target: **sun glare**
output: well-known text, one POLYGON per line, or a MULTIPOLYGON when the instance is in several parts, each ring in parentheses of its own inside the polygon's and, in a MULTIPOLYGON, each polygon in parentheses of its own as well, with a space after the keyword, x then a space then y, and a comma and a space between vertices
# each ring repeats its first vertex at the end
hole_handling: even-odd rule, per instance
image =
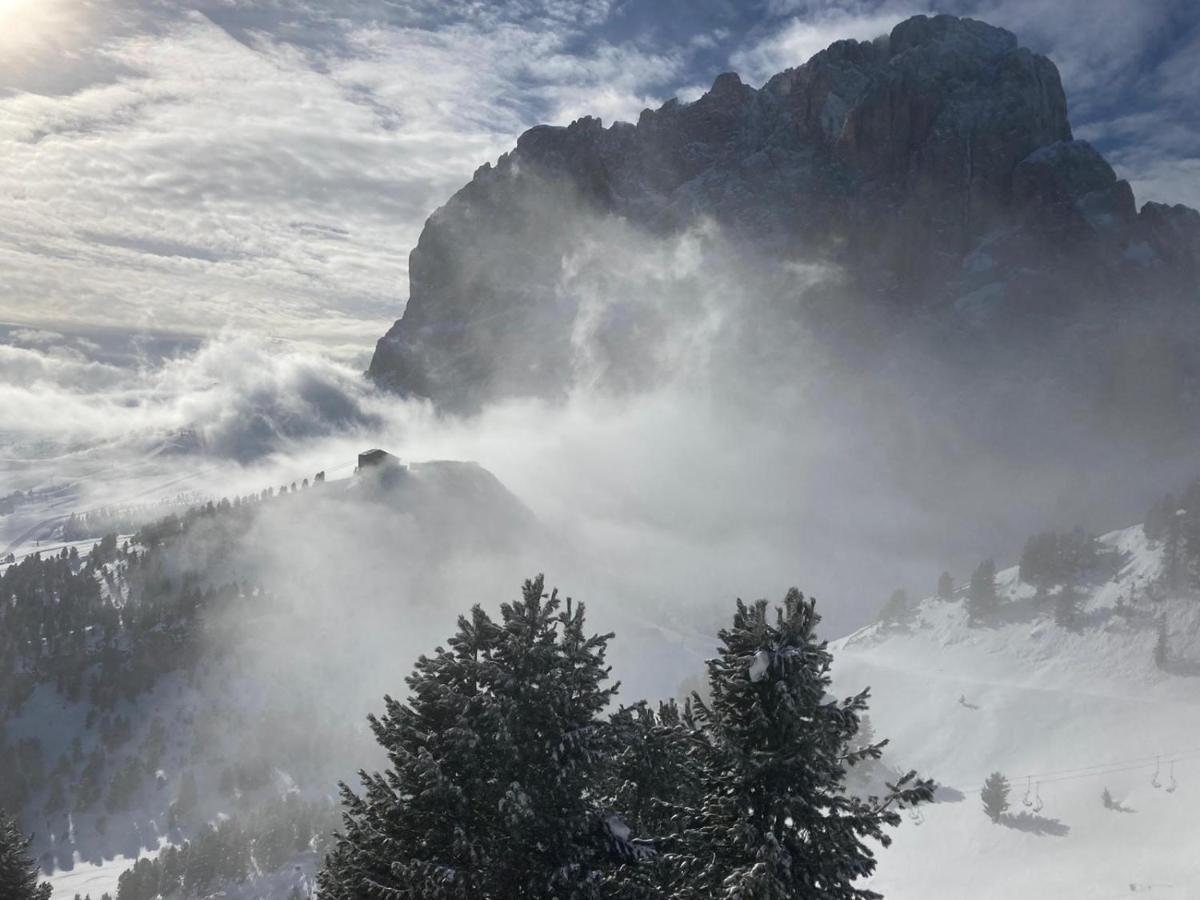
POLYGON ((34 51, 41 45, 50 43, 63 28, 69 25, 77 3, 72 0, 0 0, 0 50, 7 52, 34 51))

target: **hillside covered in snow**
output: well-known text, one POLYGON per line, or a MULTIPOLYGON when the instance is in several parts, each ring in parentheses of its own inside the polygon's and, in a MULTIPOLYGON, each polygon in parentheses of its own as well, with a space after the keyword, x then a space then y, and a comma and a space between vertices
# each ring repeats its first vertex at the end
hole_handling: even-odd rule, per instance
MULTIPOLYGON (((887 755, 938 779, 938 801, 913 817, 884 854, 871 886, 893 900, 956 898, 1103 898, 1145 894, 1157 898, 1200 898, 1200 867, 1193 852, 1200 840, 1194 805, 1200 780, 1200 600, 1188 569, 1187 512, 1162 529, 1139 525, 1106 534, 1095 541, 1092 568, 1069 573, 1067 583, 1047 584, 1027 562, 995 573, 995 599, 974 605, 970 586, 924 600, 832 644, 837 688, 847 691, 872 686, 871 718, 877 732, 892 739, 887 755), (1010 810, 995 823, 985 815, 979 796, 984 780, 998 770, 1011 781, 1010 810)), ((1026 550, 1026 557, 1037 557, 1037 537, 1026 550)))
MULTIPOLYGON (((70 572, 90 583, 99 625, 88 627, 86 666, 76 672, 57 651, 75 638, 48 632, 40 655, 17 652, 0 744, 10 767, 5 800, 19 809, 58 899, 109 892, 117 900, 150 900, 164 884, 183 885, 171 897, 288 898, 307 895, 338 818, 333 786, 353 765, 380 759, 362 724, 369 703, 400 684, 400 661, 342 697, 357 699, 347 707, 318 700, 345 679, 349 647, 296 658, 303 631, 333 635, 340 612, 288 603, 253 585, 262 519, 284 509, 289 522, 329 515, 343 503, 391 503, 419 517, 433 535, 455 534, 467 553, 479 552, 495 529, 534 527, 527 514, 482 470, 443 465, 367 475, 401 480, 386 488, 360 479, 228 505, 202 507, 79 554, 60 550, 48 572, 70 572), (246 577, 223 587, 209 586, 196 566, 246 577), (472 539, 466 520, 482 523, 472 539)), ((850 777, 851 790, 872 793, 910 767, 938 782, 936 802, 909 811, 868 885, 890 898, 1028 897, 1101 898, 1142 891, 1163 899, 1200 897, 1195 864, 1186 851, 1200 836, 1188 802, 1200 778, 1200 570, 1194 518, 1184 509, 1185 500, 1160 500, 1143 524, 1091 538, 1083 532, 1035 534, 1018 564, 996 571, 988 560, 959 588, 945 575, 937 593, 915 602, 893 599, 877 622, 833 643, 835 691, 846 695, 871 686, 868 735, 890 740, 881 764, 868 763, 850 777), (979 789, 993 771, 1011 782, 1010 808, 995 822, 984 813, 979 789)), ((677 658, 665 671, 699 671, 707 641, 648 615, 632 635, 641 654, 653 635, 659 656, 677 658)), ((11 588, 40 558, 32 555, 0 571, 11 588)), ((315 571, 296 563, 290 585, 313 581, 315 571)), ((54 588, 61 600, 82 589, 68 577, 54 588)))
MULTIPOLYGON (((0 579, 11 603, 3 610, 0 804, 16 810, 59 900, 110 893, 114 900, 209 897, 279 900, 308 896, 340 815, 336 783, 384 761, 364 722, 384 694, 402 692, 407 669, 448 614, 429 593, 448 573, 496 593, 482 559, 515 549, 540 526, 528 510, 482 467, 456 463, 402 465, 385 457, 351 479, 287 487, 185 508, 120 535, 85 535, 122 521, 119 515, 67 518, 54 539, 0 562, 0 579)), ((871 687, 868 735, 889 740, 883 760, 851 773, 850 789, 866 796, 911 768, 939 783, 935 802, 909 811, 867 885, 890 898, 1100 898, 1141 891, 1162 898, 1196 898, 1200 880, 1187 850, 1200 836, 1188 802, 1200 777, 1200 516, 1200 487, 1153 504, 1144 523, 1096 537, 1081 531, 1032 535, 1016 564, 998 570, 989 559, 959 586, 945 573, 934 594, 913 602, 897 591, 876 622, 832 643, 835 690, 843 696, 871 687), (1010 809, 994 821, 982 810, 980 787, 996 771, 1011 783, 1010 809)), ((646 608, 617 622, 618 671, 643 669, 620 702, 696 689, 717 626, 680 623, 665 611, 646 608)))
POLYGON ((124 533, 80 537, 113 524, 113 516, 70 517, 52 534, 0 560, 0 740, 0 807, 16 814, 56 898, 147 900, 173 891, 186 897, 306 897, 338 817, 337 782, 381 756, 366 730, 365 715, 388 690, 395 691, 419 642, 402 634, 412 612, 394 598, 417 596, 435 568, 411 560, 435 557, 448 565, 497 550, 536 525, 528 512, 489 472, 474 464, 447 462, 402 464, 390 458, 340 481, 313 480, 183 508, 124 533), (375 539, 379 556, 348 552, 366 538, 375 539), (346 635, 346 615, 360 616, 369 624, 346 635), (362 658, 390 660, 367 668, 362 658))

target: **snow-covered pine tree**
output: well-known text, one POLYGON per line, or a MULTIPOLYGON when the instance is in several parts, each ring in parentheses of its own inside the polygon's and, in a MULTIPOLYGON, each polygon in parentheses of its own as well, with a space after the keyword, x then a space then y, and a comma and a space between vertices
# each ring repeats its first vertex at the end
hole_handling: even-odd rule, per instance
POLYGON ((954 589, 954 579, 948 571, 943 571, 939 577, 937 584, 937 595, 939 599, 947 601, 953 599, 954 589))
POLYGON ((993 560, 987 559, 982 562, 972 574, 968 591, 968 612, 971 623, 975 623, 986 619, 994 613, 998 600, 995 584, 996 567, 993 560))
POLYGON ((49 900, 51 889, 49 883, 38 883, 38 867, 29 854, 29 841, 20 830, 16 822, 0 809, 0 896, 6 900, 49 900))
POLYGON ((1081 594, 1070 581, 1062 585, 1054 599, 1054 613, 1055 623, 1061 627, 1072 629, 1079 625, 1080 607, 1083 598, 1081 594))
POLYGON ((1169 511, 1162 537, 1164 543, 1162 573, 1161 578, 1167 591, 1173 593, 1184 585, 1185 551, 1183 544, 1183 521, 1184 515, 1180 509, 1174 509, 1169 511))
POLYGON ((1168 635, 1165 615, 1159 617, 1157 629, 1157 634, 1154 652, 1154 660, 1157 667, 1164 670, 1168 667, 1169 655, 1168 635))
POLYGON ((610 808, 620 810, 627 825, 641 835, 668 835, 679 810, 697 806, 701 797, 699 782, 690 750, 696 738, 696 730, 688 709, 682 709, 673 701, 660 704, 657 712, 644 702, 621 709, 611 717, 614 744, 618 748, 605 771, 605 790, 610 808))
POLYGON ((634 898, 672 898, 678 875, 667 854, 680 848, 678 823, 689 820, 704 799, 692 749, 698 736, 688 708, 671 701, 660 705, 656 712, 643 702, 621 709, 611 717, 614 744, 618 749, 605 769, 604 794, 608 807, 620 811, 624 824, 643 839, 627 844, 624 863, 608 879, 607 897, 634 898))
POLYGON ((1178 505, 1171 494, 1167 494, 1151 506, 1146 514, 1143 527, 1145 536, 1149 541, 1154 542, 1161 540, 1165 534, 1170 515, 1174 512, 1178 505))
POLYGON ((1019 562, 1019 576, 1021 580, 1036 587, 1050 587, 1061 578, 1063 569, 1059 537, 1054 531, 1033 535, 1026 541, 1019 562))
POLYGON ((419 659, 407 682, 412 694, 407 705, 385 697, 386 713, 370 723, 391 764, 383 774, 360 773, 366 791, 360 797, 343 784, 344 828, 318 880, 323 900, 358 898, 543 898, 600 896, 600 871, 614 858, 614 846, 628 840, 623 823, 600 807, 596 792, 599 770, 611 750, 609 726, 599 717, 617 689, 606 686, 605 648, 611 635, 585 635, 583 607, 544 593, 542 576, 524 584, 522 602, 502 605, 498 624, 476 606, 445 647, 419 659))
POLYGON ((1001 772, 993 772, 986 780, 980 795, 985 813, 991 818, 993 822, 998 822, 1000 818, 1009 808, 1008 796, 1010 791, 1010 785, 1006 777, 1001 772))
POLYGON ((679 882, 673 897, 771 900, 818 897, 839 900, 878 897, 853 883, 874 869, 876 859, 862 840, 870 836, 886 846, 891 840, 883 829, 900 823, 898 808, 932 799, 933 785, 909 773, 889 787, 888 796, 862 799, 847 795, 844 784, 848 766, 867 758, 879 758, 884 742, 851 750, 861 717, 867 706, 868 691, 840 701, 828 696, 831 655, 814 633, 819 620, 814 603, 793 588, 772 618, 765 600, 748 606, 739 600, 732 627, 721 631, 718 656, 708 662, 711 702, 692 696, 699 741, 694 748, 705 800, 680 834, 680 849, 667 855, 678 868, 679 882))

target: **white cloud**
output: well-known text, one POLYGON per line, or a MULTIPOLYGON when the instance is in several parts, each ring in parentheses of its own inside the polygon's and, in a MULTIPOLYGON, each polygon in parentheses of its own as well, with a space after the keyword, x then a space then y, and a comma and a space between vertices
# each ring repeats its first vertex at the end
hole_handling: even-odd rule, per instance
POLYGON ((50 334, 11 333, 10 337, 34 346, 26 347, 0 344, 0 406, 6 410, 0 440, 6 455, 26 453, 31 445, 66 452, 116 444, 132 459, 152 453, 173 435, 185 432, 196 447, 215 457, 248 460, 264 457, 290 443, 337 433, 346 436, 379 423, 380 402, 356 372, 314 353, 274 346, 255 338, 227 337, 212 341, 193 354, 170 359, 159 364, 125 367, 95 360, 87 347, 74 340, 55 342, 50 334))
POLYGON ((329 331, 366 335, 378 329, 403 293, 403 258, 391 249, 406 239, 417 210, 405 207, 402 163, 387 141, 367 130, 370 114, 341 98, 336 86, 295 62, 246 47, 206 21, 196 19, 166 34, 124 40, 104 51, 139 74, 63 97, 17 94, 0 101, 0 127, 5 135, 0 182, 8 226, 0 247, 8 275, 0 316, 19 321, 86 321, 211 331, 224 326, 265 328, 286 335, 311 334, 313 318, 330 318, 329 331))
POLYGON ((0 96, 0 197, 7 220, 0 251, 7 278, 0 300, 0 320, 29 323, 100 323, 208 334, 227 328, 354 348, 360 365, 376 339, 402 310, 407 291, 407 257, 427 216, 482 165, 510 147, 522 130, 543 120, 563 121, 591 111, 626 119, 659 99, 649 89, 678 73, 679 57, 602 44, 583 54, 566 52, 575 25, 554 4, 536 9, 529 23, 462 21, 435 29, 400 27, 368 18, 323 46, 287 42, 262 30, 232 34, 199 13, 176 16, 104 36, 82 54, 107 76, 65 94, 14 92, 0 96))
POLYGON ((835 41, 843 39, 869 40, 889 33, 898 22, 920 10, 905 12, 889 11, 861 13, 849 12, 836 7, 792 18, 783 28, 758 42, 735 52, 731 58, 732 65, 746 81, 758 85, 784 69, 799 66, 835 41))
POLYGON ((1200 158, 1189 157, 1185 158, 1163 158, 1140 160, 1134 158, 1126 162, 1122 160, 1117 161, 1118 174, 1129 179, 1139 203, 1150 201, 1172 204, 1182 203, 1195 209, 1200 209, 1200 158))
POLYGON ((1065 82, 1081 102, 1090 103, 1095 93, 1110 88, 1134 74, 1138 56, 1161 39, 1166 17, 1166 6, 1157 0, 1132 4, 1122 0, 1090 0, 1086 2, 1046 3, 1035 0, 988 0, 973 6, 971 16, 1014 31, 1023 44, 1051 56, 1058 66, 1065 82))
POLYGON ((8 334, 9 341, 17 345, 25 345, 35 347, 48 347, 65 342, 65 336, 58 332, 42 329, 20 328, 12 331, 8 334))

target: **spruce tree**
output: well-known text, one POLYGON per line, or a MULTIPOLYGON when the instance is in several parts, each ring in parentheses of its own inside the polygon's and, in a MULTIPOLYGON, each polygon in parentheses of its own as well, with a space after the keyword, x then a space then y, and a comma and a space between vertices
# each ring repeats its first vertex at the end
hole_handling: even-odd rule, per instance
POLYGON ((639 835, 669 835, 680 809, 696 806, 702 797, 691 750, 696 738, 696 730, 689 709, 681 709, 673 700, 659 705, 657 712, 644 702, 620 710, 611 717, 613 743, 618 749, 604 772, 607 806, 621 812, 625 823, 639 835))
POLYGON ((1168 592, 1174 592, 1182 586, 1183 580, 1184 558, 1182 517, 1179 509, 1172 509, 1166 520, 1163 537, 1164 545, 1162 578, 1168 592))
POLYGON ((939 599, 947 601, 953 599, 954 587, 954 579, 948 571, 943 571, 938 579, 937 588, 937 595, 939 599))
POLYGON ((1078 590, 1070 583, 1066 583, 1060 589, 1055 598, 1054 609, 1055 623, 1061 627, 1073 629, 1078 625, 1082 598, 1078 590))
POLYGON ((20 830, 16 822, 0 809, 0 896, 6 900, 49 900, 52 891, 49 883, 38 883, 38 867, 29 854, 29 841, 20 830))
POLYGON ((344 828, 318 880, 323 900, 357 898, 583 898, 600 895, 598 870, 630 848, 623 823, 601 807, 596 795, 599 768, 611 750, 609 726, 599 717, 617 690, 604 685, 609 673, 604 660, 609 635, 585 635, 583 607, 544 593, 542 576, 525 583, 521 602, 502 605, 499 624, 476 605, 446 646, 420 658, 407 682, 412 694, 407 705, 385 697, 386 713, 369 721, 391 764, 383 774, 359 773, 365 789, 360 797, 343 784, 344 828))
POLYGON ((934 787, 911 772, 890 786, 886 798, 848 796, 844 784, 848 765, 880 756, 882 743, 851 749, 867 704, 868 691, 840 701, 829 697, 831 655, 814 634, 819 619, 814 604, 793 588, 773 618, 765 600, 749 606, 739 600, 732 627, 721 632, 718 656, 707 664, 712 701, 691 698, 698 732, 695 754, 704 800, 684 825, 677 850, 667 855, 680 874, 673 897, 709 900, 716 898, 771 900, 787 898, 867 898, 879 896, 854 884, 875 868, 875 858, 862 839, 871 837, 886 846, 891 840, 883 828, 900 824, 898 808, 931 799, 934 787))
POLYGON ((1146 514, 1143 529, 1145 537, 1152 542, 1160 541, 1165 534, 1169 517, 1178 506, 1171 494, 1167 494, 1149 508, 1146 514))
POLYGON ((1001 772, 993 772, 987 779, 981 791, 981 798, 985 812, 993 822, 998 822, 1000 818, 1009 808, 1008 796, 1010 791, 1010 786, 1006 777, 1001 772))
POLYGON ((1063 562, 1060 550, 1060 538, 1055 532, 1045 532, 1030 537, 1026 542, 1019 561, 1019 576, 1021 580, 1036 587, 1051 587, 1063 577, 1063 562))
POLYGON ((971 622, 975 623, 984 620, 994 613, 998 600, 995 584, 995 576, 996 570, 993 560, 987 559, 982 562, 973 573, 970 581, 968 595, 968 611, 971 622))
POLYGON ((1157 667, 1164 670, 1168 667, 1169 653, 1168 636, 1165 616, 1161 616, 1158 621, 1157 636, 1154 651, 1154 660, 1157 667))
POLYGON ((693 751, 698 735, 688 707, 682 709, 672 701, 660 705, 656 713, 645 702, 621 709, 611 717, 615 747, 619 748, 604 771, 604 796, 607 807, 621 812, 623 824, 642 839, 631 841, 623 862, 608 879, 606 896, 626 898, 672 898, 678 881, 676 867, 669 861, 669 854, 680 849, 679 826, 702 802, 703 796, 693 751))
POLYGON ((1182 507, 1177 511, 1179 542, 1179 589, 1200 588, 1200 481, 1195 481, 1189 486, 1182 499, 1182 507))

